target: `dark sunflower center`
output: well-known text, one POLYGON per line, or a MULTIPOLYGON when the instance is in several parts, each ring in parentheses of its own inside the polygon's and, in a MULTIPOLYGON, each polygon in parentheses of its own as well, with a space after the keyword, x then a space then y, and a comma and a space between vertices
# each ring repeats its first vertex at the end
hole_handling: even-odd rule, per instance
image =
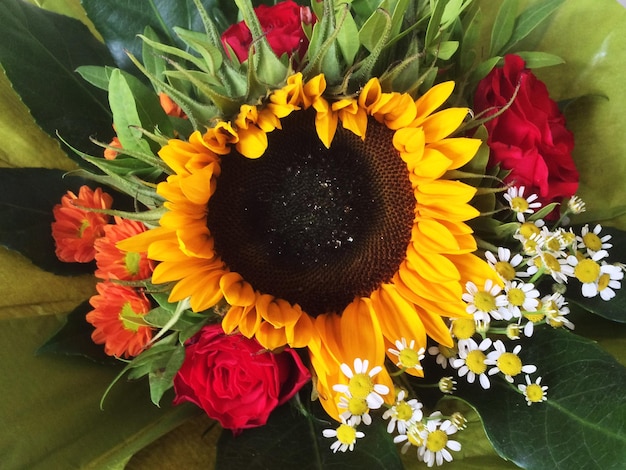
POLYGON ((373 119, 369 120, 366 141, 339 126, 330 149, 326 149, 317 137, 314 125, 314 113, 299 111, 282 120, 283 129, 268 133, 268 151, 260 158, 253 161, 234 152, 223 157, 216 191, 209 202, 208 226, 215 240, 215 249, 230 269, 241 274, 256 290, 299 304, 305 312, 314 316, 328 312, 341 312, 356 296, 367 296, 382 283, 390 280, 404 258, 410 238, 415 204, 406 166, 392 145, 393 132, 373 119))

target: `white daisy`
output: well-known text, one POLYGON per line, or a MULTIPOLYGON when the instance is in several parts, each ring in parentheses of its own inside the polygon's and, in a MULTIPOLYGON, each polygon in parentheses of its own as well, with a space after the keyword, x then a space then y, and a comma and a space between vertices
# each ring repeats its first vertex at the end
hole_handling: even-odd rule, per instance
POLYGON ((504 195, 504 197, 507 201, 511 209, 515 212, 517 220, 522 223, 525 222, 525 218, 524 214, 533 214, 535 210, 542 206, 538 200, 538 196, 534 193, 527 197, 523 197, 525 189, 524 185, 519 187, 510 187, 504 195))
POLYGON ((412 370, 416 372, 422 370, 421 362, 424 358, 425 349, 421 348, 415 351, 415 339, 408 342, 405 337, 395 341, 396 349, 392 348, 388 349, 389 354, 398 358, 395 363, 399 368, 407 370, 412 370))
POLYGON ((547 273, 558 283, 567 283, 569 277, 574 276, 574 268, 568 264, 566 259, 560 256, 559 252, 543 251, 538 251, 535 257, 532 258, 531 265, 528 270, 530 275, 537 273, 540 269, 547 273))
POLYGON ((554 328, 558 328, 564 326, 571 330, 575 328, 574 324, 566 317, 570 312, 566 299, 561 293, 554 293, 541 299, 542 311, 545 315, 545 319, 548 324, 554 328))
POLYGON ((329 438, 335 437, 337 440, 331 444, 330 448, 335 454, 338 450, 345 453, 348 450, 352 451, 358 438, 362 438, 366 435, 361 431, 357 431, 356 428, 344 422, 342 422, 337 429, 324 429, 322 432, 323 436, 329 438))
POLYGON ((525 271, 518 271, 516 268, 522 263, 523 259, 522 255, 518 253, 511 257, 511 250, 504 247, 498 247, 497 252, 497 259, 494 253, 487 251, 485 254, 486 261, 498 274, 504 281, 511 281, 517 277, 524 277, 528 275, 525 271))
POLYGON ((354 361, 354 372, 348 365, 344 363, 340 365, 340 369, 349 380, 348 384, 337 384, 333 385, 333 390, 357 398, 365 399, 370 409, 377 409, 381 407, 384 401, 382 396, 389 393, 389 389, 386 385, 374 383, 372 379, 383 370, 381 366, 373 367, 368 373, 369 361, 356 358, 354 361))
POLYGON ((582 283, 582 295, 589 298, 594 297, 599 294, 603 300, 609 300, 616 296, 614 289, 618 289, 622 286, 620 282, 624 276, 622 268, 618 265, 608 264, 604 262, 601 265, 600 260, 608 255, 607 250, 598 250, 589 258, 580 259, 575 256, 570 256, 567 260, 570 265, 574 267, 574 276, 582 283))
POLYGON ((513 383, 513 378, 523 372, 527 374, 536 372, 537 367, 533 365, 523 365, 521 360, 518 355, 521 350, 521 345, 516 345, 512 352, 507 352, 504 343, 500 340, 493 342, 494 350, 488 354, 485 363, 489 365, 495 365, 488 372, 489 375, 493 375, 499 372, 503 374, 508 382, 513 383))
POLYGON ((603 227, 598 223, 591 232, 587 223, 581 230, 581 235, 576 238, 579 244, 585 247, 590 255, 601 250, 607 250, 613 246, 611 243, 606 243, 613 237, 610 235, 601 236, 600 233, 603 227))
POLYGON ((477 376, 482 387, 487 390, 490 386, 490 382, 486 373, 487 369, 487 365, 486 361, 487 357, 485 353, 490 347, 492 343, 491 339, 485 338, 478 345, 472 338, 459 343, 459 357, 452 362, 453 367, 457 369, 459 377, 467 376, 467 382, 473 383, 477 376))
POLYGON ((383 419, 389 419, 387 430, 388 433, 393 433, 396 427, 399 434, 406 434, 409 425, 422 420, 423 414, 422 410, 423 404, 418 401, 417 399, 405 400, 406 394, 405 390, 401 390, 398 394, 394 405, 383 413, 383 419))
POLYGON ((575 195, 568 200, 568 209, 571 213, 575 214, 579 214, 586 211, 586 206, 583 200, 579 197, 575 195))
POLYGON ((536 311, 539 303, 538 297, 541 295, 532 283, 526 283, 519 281, 505 282, 504 291, 507 297, 508 303, 506 309, 509 315, 503 315, 506 320, 513 318, 521 318, 521 314, 522 310, 529 312, 536 311))
POLYGON ((370 410, 365 399, 361 398, 352 397, 349 392, 340 397, 340 400, 337 406, 340 410, 346 410, 340 413, 341 419, 346 422, 347 425, 356 426, 362 422, 366 425, 371 425, 372 419, 369 413, 370 410))
POLYGON ((539 376, 533 384, 530 378, 527 374, 525 378, 527 384, 519 384, 518 388, 524 395, 526 399, 528 406, 532 405, 534 403, 538 403, 547 400, 547 394, 548 386, 544 386, 540 385, 541 379, 539 376))
POLYGON ((440 423, 436 421, 427 421, 423 437, 424 442, 422 446, 418 448, 418 458, 427 464, 428 468, 434 465, 440 466, 445 462, 451 462, 453 458, 450 450, 459 452, 461 449, 461 444, 457 441, 449 439, 449 436, 456 433, 458 429, 450 420, 446 420, 440 423))
POLYGON ((482 290, 477 287, 472 281, 466 283, 466 292, 462 294, 462 299, 467 303, 466 312, 473 314, 476 321, 481 321, 488 322, 490 316, 497 320, 502 320, 502 312, 506 307, 508 303, 505 295, 501 293, 501 289, 499 285, 490 279, 487 279, 482 290))

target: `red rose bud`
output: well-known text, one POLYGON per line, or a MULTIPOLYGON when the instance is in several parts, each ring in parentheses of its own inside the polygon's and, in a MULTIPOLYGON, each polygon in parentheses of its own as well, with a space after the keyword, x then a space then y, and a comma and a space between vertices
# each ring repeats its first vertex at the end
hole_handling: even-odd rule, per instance
POLYGON ((278 354, 266 351, 256 341, 238 334, 226 335, 220 325, 210 325, 205 327, 189 341, 186 347, 186 355, 183 365, 174 379, 175 398, 174 405, 189 401, 202 408, 208 416, 220 422, 223 427, 238 433, 243 429, 261 426, 266 423, 272 410, 289 400, 310 378, 310 374, 295 350, 288 348, 278 354))
MULTIPOLYGON (((298 54, 299 58, 303 57, 308 47, 308 41, 301 24, 313 24, 316 20, 309 7, 302 7, 293 1, 289 0, 272 6, 261 5, 255 9, 259 22, 272 50, 279 57, 286 53, 290 56, 294 53, 298 54)), ((249 51, 253 41, 250 30, 243 21, 229 27, 223 34, 221 38, 225 49, 228 53, 228 46, 232 49, 240 62, 247 60, 249 51)))
POLYGON ((498 165, 511 172, 505 179, 505 183, 526 187, 528 194, 534 193, 538 195, 542 205, 560 201, 575 194, 578 187, 579 175, 571 155, 574 145, 574 135, 565 127, 565 119, 555 102, 550 99, 546 86, 526 67, 522 58, 516 55, 506 55, 504 66, 493 70, 478 84, 474 99, 474 108, 477 113, 493 108, 487 115, 495 114, 511 100, 518 86, 517 95, 508 109, 498 116, 486 122, 490 152, 489 167, 498 165))

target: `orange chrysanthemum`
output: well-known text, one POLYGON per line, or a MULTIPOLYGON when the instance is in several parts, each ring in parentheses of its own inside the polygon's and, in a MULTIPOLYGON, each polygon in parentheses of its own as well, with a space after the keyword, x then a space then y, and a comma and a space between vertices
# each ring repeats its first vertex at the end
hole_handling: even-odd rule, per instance
POLYGON ((176 117, 184 119, 189 119, 184 112, 167 94, 163 93, 159 93, 160 104, 162 108, 168 116, 176 117))
POLYGON ((82 186, 77 197, 73 192, 69 191, 61 198, 61 204, 57 204, 53 209, 53 213, 55 220, 52 224, 52 233, 56 246, 56 255, 61 261, 86 263, 92 261, 95 255, 94 242, 104 235, 104 227, 108 222, 110 217, 105 214, 89 211, 89 208, 98 209, 110 209, 113 201, 112 197, 98 188, 94 191, 87 186, 82 186))
POLYGON ((105 148, 103 155, 105 159, 110 160, 114 160, 119 153, 116 149, 122 149, 121 143, 118 137, 114 136, 109 144, 109 148, 105 148))
MULTIPOLYGON (((237 330, 271 350, 283 346, 308 347, 317 379, 317 390, 327 413, 338 419, 338 395, 332 385, 348 382, 339 365, 352 363, 357 357, 373 366, 383 366, 387 350, 402 338, 424 348, 428 335, 443 344, 453 344, 444 317, 467 316, 461 296, 467 280, 483 280, 491 275, 488 265, 473 253, 477 245, 466 222, 479 214, 469 203, 476 189, 446 177, 447 172, 459 168, 471 159, 481 143, 475 139, 450 137, 467 116, 467 108, 452 108, 437 112, 453 91, 452 81, 434 87, 416 101, 404 93, 383 93, 378 79, 369 80, 358 96, 332 102, 324 97, 326 85, 323 74, 304 83, 300 74, 292 75, 282 89, 273 92, 264 106, 243 106, 233 123, 222 122, 202 135, 196 131, 187 142, 172 140, 159 154, 175 173, 157 187, 168 210, 157 228, 120 243, 122 250, 148 250, 149 258, 158 261, 152 280, 156 283, 175 282, 169 300, 174 302, 189 298, 193 311, 207 310, 224 300, 231 306, 221 323, 226 333, 237 330)), ((392 389, 391 378, 385 368, 374 380, 392 389)))
POLYGON ((140 222, 115 217, 115 224, 104 225, 104 236, 95 241, 95 257, 97 266, 95 276, 105 280, 115 279, 120 280, 142 280, 150 278, 152 271, 151 263, 146 252, 124 252, 115 246, 118 242, 143 232, 147 229, 144 224, 140 222))
POLYGON ((111 356, 128 358, 136 356, 144 350, 152 337, 153 329, 144 322, 143 317, 150 309, 150 303, 146 296, 132 288, 106 281, 96 285, 98 295, 92 296, 89 303, 95 308, 87 314, 86 318, 95 328, 91 338, 97 344, 104 344, 106 354, 111 356))

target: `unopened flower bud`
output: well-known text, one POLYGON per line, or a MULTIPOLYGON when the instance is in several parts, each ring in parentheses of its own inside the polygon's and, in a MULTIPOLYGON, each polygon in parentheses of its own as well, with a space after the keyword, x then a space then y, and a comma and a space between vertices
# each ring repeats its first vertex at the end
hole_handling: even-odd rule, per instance
POLYGON ((448 376, 449 377, 443 377, 439 380, 438 385, 441 392, 446 394, 450 394, 454 391, 456 390, 456 381, 453 380, 453 378, 448 376))
POLYGON ((453 425, 457 427, 457 429, 462 430, 466 428, 467 424, 467 419, 459 412, 454 412, 450 418, 450 422, 451 421, 453 425))

